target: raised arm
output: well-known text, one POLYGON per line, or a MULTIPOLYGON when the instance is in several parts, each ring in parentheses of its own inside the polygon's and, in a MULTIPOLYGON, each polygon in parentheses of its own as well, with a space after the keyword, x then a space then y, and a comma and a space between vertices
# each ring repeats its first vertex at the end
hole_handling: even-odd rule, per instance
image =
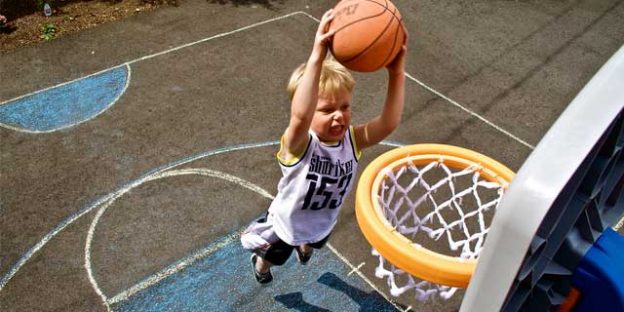
POLYGON ((366 123, 354 127, 356 143, 359 149, 363 149, 376 144, 381 141, 393 132, 399 124, 404 105, 405 91, 405 77, 404 68, 407 49, 405 44, 395 59, 387 66, 388 78, 388 86, 386 98, 382 113, 366 123))
POLYGON ((313 48, 291 102, 291 114, 289 124, 283 136, 281 156, 285 159, 299 156, 303 153, 308 141, 308 131, 317 105, 319 88, 319 82, 322 65, 327 53, 327 45, 334 32, 329 30, 329 26, 330 22, 333 18, 332 10, 328 10, 323 16, 316 33, 313 48))
POLYGON ((404 45, 396 59, 387 67, 388 73, 388 91, 386 95, 386 101, 381 114, 375 117, 364 124, 354 127, 356 143, 360 150, 378 143, 392 133, 397 127, 401 121, 401 114, 403 111, 403 107, 405 100, 405 73, 404 68, 407 49, 404 45))

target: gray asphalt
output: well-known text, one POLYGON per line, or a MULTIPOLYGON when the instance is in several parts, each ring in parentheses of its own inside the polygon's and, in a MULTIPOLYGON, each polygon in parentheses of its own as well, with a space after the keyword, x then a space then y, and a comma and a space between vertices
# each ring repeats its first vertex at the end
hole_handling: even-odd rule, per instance
MULTIPOLYGON (((91 286, 84 268, 84 252, 88 229, 96 214, 93 210, 68 223, 70 216, 93 206, 94 202, 155 169, 190 156, 234 145, 277 141, 287 123, 289 110, 285 85, 292 69, 307 58, 319 17, 336 1, 226 1, 184 0, 179 7, 169 7, 90 29, 48 42, 0 55, 1 80, 0 103, 129 62, 133 78, 125 94, 111 109, 82 125, 46 134, 24 133, 0 127, 0 277, 5 277, 33 247, 60 225, 67 225, 24 263, 0 291, 0 311, 105 311, 105 305, 91 286), (190 43, 196 43, 158 56, 152 55, 190 43)), ((624 41, 624 0, 518 1, 396 0, 410 34, 407 70, 406 105, 401 125, 389 140, 405 144, 429 142, 457 145, 483 153, 517 170, 565 107, 624 41)), ((93 266, 103 293, 113 294, 132 286, 135 282, 231 231, 237 230, 265 210, 269 200, 221 181, 186 175, 137 187, 117 202, 99 223, 92 248, 93 266)), ((181 166, 185 168, 211 168, 239 177, 273 193, 280 174, 274 158, 275 144, 202 158, 181 166)), ((384 281, 375 278, 370 251, 356 224, 352 195, 345 205, 330 243, 353 264, 368 263, 360 270, 382 290, 388 291, 384 281)), ((364 121, 378 112, 385 94, 385 72, 358 74, 354 105, 354 122, 364 121)), ((461 303, 461 293, 450 300, 420 303, 407 294, 396 299, 400 305, 423 311, 455 311, 461 303)), ((362 167, 390 146, 378 146, 366 151, 362 167)))

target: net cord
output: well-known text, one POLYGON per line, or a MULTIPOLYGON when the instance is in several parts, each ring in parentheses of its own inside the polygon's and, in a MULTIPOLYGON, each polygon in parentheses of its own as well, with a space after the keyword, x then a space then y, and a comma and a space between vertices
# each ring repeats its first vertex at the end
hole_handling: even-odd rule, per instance
MULTIPOLYGON (((455 291, 454 287, 466 287, 476 264, 475 258, 482 247, 487 228, 482 215, 478 215, 478 224, 481 232, 473 236, 468 233, 468 244, 465 243, 460 258, 452 257, 436 253, 412 242, 403 235, 423 230, 430 236, 438 239, 444 235, 444 231, 429 231, 423 224, 429 220, 418 220, 416 216, 405 215, 398 218, 396 212, 407 198, 402 196, 395 205, 389 208, 394 216, 387 216, 377 199, 388 195, 388 202, 392 202, 397 194, 418 184, 429 191, 441 186, 458 176, 473 174, 473 187, 459 192, 452 188, 453 198, 441 203, 436 203, 433 197, 421 196, 417 201, 433 200, 435 206, 455 209, 462 218, 448 225, 436 210, 426 218, 436 218, 447 227, 461 227, 465 218, 473 217, 480 212, 471 212, 465 215, 461 209, 461 199, 468 194, 473 194, 482 210, 492 209, 500 199, 502 192, 496 201, 485 203, 480 202, 479 187, 492 188, 498 185, 506 188, 513 177, 514 173, 503 165, 481 154, 458 147, 436 144, 417 144, 392 150, 377 158, 365 169, 360 180, 356 194, 356 216, 364 236, 368 239, 376 253, 381 255, 380 265, 376 270, 376 275, 387 277, 392 293, 401 293, 407 289, 417 288, 418 297, 425 298, 434 293, 439 293, 441 297, 451 296, 455 291), (414 166, 404 164, 409 163, 423 166, 422 172, 444 163, 442 169, 447 172, 447 177, 431 186, 422 178, 422 174, 416 173, 417 177, 406 187, 384 185, 384 175, 400 175, 409 170, 419 170, 414 166), (407 285, 398 287, 394 275, 407 274, 425 280, 417 282, 410 278, 407 285), (415 218, 413 229, 393 225, 403 224, 410 217, 415 218), (388 270, 383 267, 384 262, 392 263, 393 268, 388 270), (473 251, 465 248, 473 242, 476 247, 473 251), (460 172, 451 172, 451 168, 459 168, 460 172), (393 173, 393 168, 400 169, 393 173)), ((446 236, 451 249, 459 249, 463 244, 456 243, 447 232, 446 236)), ((418 206, 420 202, 409 202, 409 207, 418 206)))

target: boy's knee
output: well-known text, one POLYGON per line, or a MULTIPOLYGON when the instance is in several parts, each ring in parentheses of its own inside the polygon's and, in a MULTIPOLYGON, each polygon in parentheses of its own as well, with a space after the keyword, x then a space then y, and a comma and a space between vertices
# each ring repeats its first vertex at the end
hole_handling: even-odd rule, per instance
POLYGON ((290 253, 286 254, 287 253, 281 253, 267 252, 269 253, 261 252, 256 252, 258 251, 254 252, 261 258, 265 261, 271 264, 271 265, 280 266, 286 263, 290 255, 290 253))
POLYGON ((272 261, 270 260, 268 261, 274 265, 279 266, 284 265, 288 258, 284 258, 286 259, 273 259, 272 261))

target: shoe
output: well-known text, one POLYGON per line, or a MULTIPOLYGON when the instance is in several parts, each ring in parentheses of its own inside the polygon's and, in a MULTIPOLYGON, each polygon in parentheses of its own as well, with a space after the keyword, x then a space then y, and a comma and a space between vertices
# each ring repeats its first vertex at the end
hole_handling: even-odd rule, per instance
POLYGON ((305 265, 309 262, 313 253, 313 249, 312 248, 309 252, 305 253, 300 250, 300 247, 297 247, 296 249, 295 247, 297 259, 300 264, 305 265))
POLYGON ((271 282, 273 279, 273 277, 270 271, 270 269, 268 272, 264 273, 258 272, 256 268, 257 256, 256 254, 252 254, 251 257, 252 269, 254 273, 254 275, 257 281, 261 284, 265 284, 271 282))

